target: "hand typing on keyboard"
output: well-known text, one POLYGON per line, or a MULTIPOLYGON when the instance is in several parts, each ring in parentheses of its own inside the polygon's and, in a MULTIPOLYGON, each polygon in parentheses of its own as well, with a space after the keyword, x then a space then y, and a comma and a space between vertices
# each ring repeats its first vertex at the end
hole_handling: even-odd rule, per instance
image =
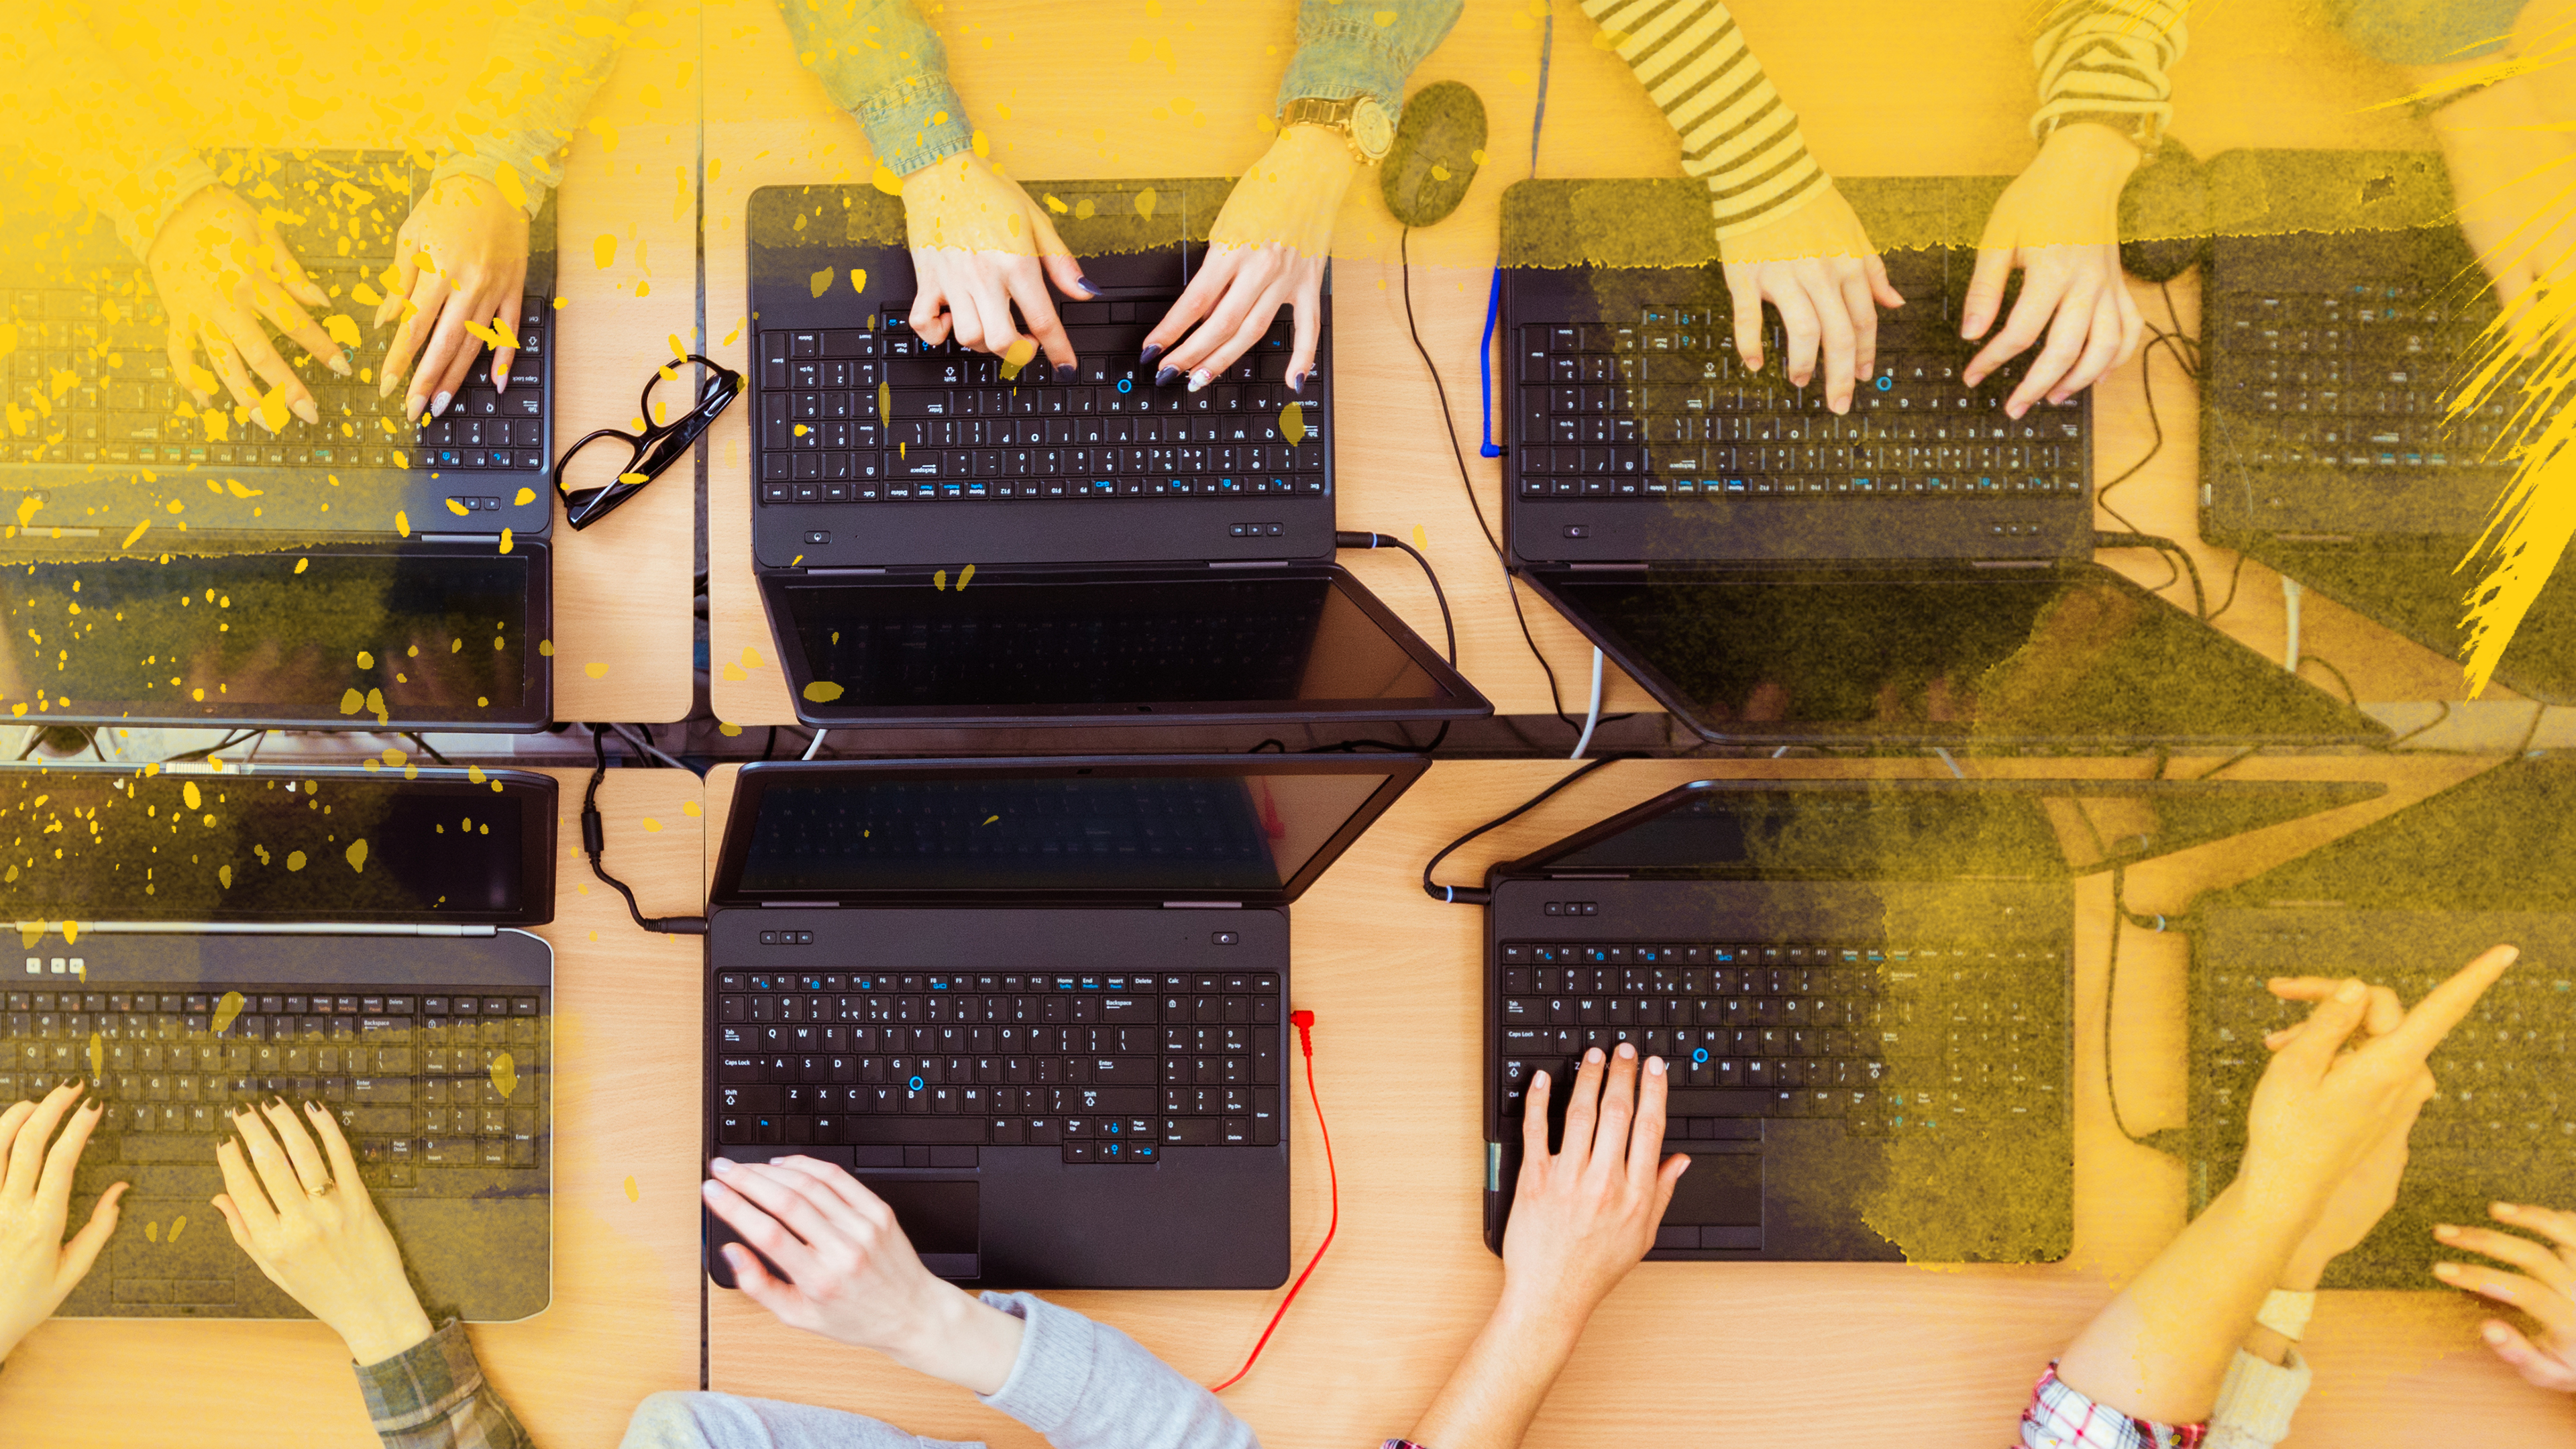
POLYGON ((1691 1159, 1679 1154, 1657 1160, 1665 1129, 1666 1069, 1661 1057, 1640 1062, 1634 1045, 1622 1041, 1608 1059, 1597 1047, 1586 1053, 1568 1092, 1561 1151, 1550 1153, 1547 1098, 1559 1086, 1543 1074, 1533 1079, 1523 1128, 1524 1155, 1503 1247, 1504 1285, 1488 1323, 1408 1439, 1421 1444, 1517 1444, 1574 1348, 1591 1313, 1653 1246, 1658 1224, 1691 1159))
POLYGON ((101 1194, 81 1232, 67 1242, 63 1236, 76 1165, 101 1114, 96 1100, 73 1107, 81 1088, 77 1083, 56 1087, 39 1102, 20 1101, 0 1115, 0 1157, 6 1160, 5 1180, 0 1180, 0 1359, 5 1359, 27 1332, 48 1317, 87 1273, 117 1226, 119 1201, 127 1184, 114 1184, 101 1194))
POLYGON ((1878 306, 1898 308, 1904 305, 1855 212, 1839 193, 1828 186, 1801 205, 1746 232, 1720 238, 1724 276, 1731 296, 1736 348, 1748 370, 1763 368, 1762 303, 1770 303, 1779 313, 1786 336, 1786 372, 1792 384, 1804 389, 1814 375, 1820 346, 1823 357, 1827 407, 1839 416, 1850 411, 1855 384, 1875 375, 1878 306))
POLYGON ((310 391, 271 343, 262 316, 344 378, 353 370, 343 351, 299 304, 324 307, 329 299, 306 275, 273 226, 227 186, 202 187, 172 211, 144 257, 168 321, 166 345, 173 378, 184 383, 200 409, 213 405, 216 382, 272 434, 284 430, 290 414, 310 424, 319 423, 319 407, 310 391), (195 360, 201 346, 212 366, 211 374, 195 360))
POLYGON ((2576 1394, 2576 1213, 2502 1202, 2490 1205, 2489 1214, 2498 1222, 2546 1237, 2547 1244, 2490 1229, 2437 1225, 2436 1240, 2452 1249, 2477 1253, 2522 1268, 2522 1273, 2505 1273, 2482 1265, 2441 1263, 2434 1270, 2444 1283, 2523 1310, 2541 1329, 2537 1344, 2513 1324, 2492 1318, 2481 1324, 2481 1338, 2495 1354, 2535 1387, 2576 1394))
POLYGON ((1984 229, 1977 266, 1963 307, 1961 336, 1982 339, 1995 325, 2012 271, 2023 271, 2023 288, 2001 331, 1977 354, 1961 378, 1970 387, 2045 338, 2045 345, 2007 401, 2006 412, 2017 420, 2043 397, 2057 404, 2094 383, 2138 352, 2145 322, 2127 289, 2119 256, 2119 203, 2124 184, 2143 159, 2138 146, 2104 126, 2077 121, 2054 129, 2037 157, 2001 196, 1984 229))
POLYGON ((272 1282, 343 1337, 355 1363, 382 1363, 429 1338, 434 1330, 404 1272, 400 1251, 373 1204, 346 1139, 329 1110, 308 1101, 299 1112, 277 1096, 257 1109, 236 1109, 226 1120, 237 1136, 222 1140, 216 1154, 227 1191, 213 1198, 236 1243, 272 1282))
POLYGON ((1144 339, 1139 366, 1159 366, 1155 381, 1165 386, 1186 376, 1192 393, 1205 388, 1259 342, 1282 307, 1294 309, 1294 339, 1284 381, 1290 394, 1299 392, 1313 367, 1321 330, 1321 286, 1335 220, 1347 190, 1362 168, 1348 144, 1334 132, 1314 125, 1290 125, 1235 186, 1211 227, 1206 261, 1164 318, 1144 339))
POLYGON ((1000 176, 978 155, 958 152, 908 174, 901 180, 908 240, 916 276, 916 294, 908 323, 930 346, 948 341, 1002 358, 1005 378, 1014 378, 1042 348, 1060 380, 1070 381, 1078 370, 1078 356, 1054 306, 1048 283, 1068 296, 1089 299, 1099 295, 1056 232, 1046 212, 1021 186, 1000 176), (1023 336, 1013 319, 1014 304, 1031 335, 1023 336))
POLYGON ((713 1178, 701 1184, 707 1206, 759 1252, 731 1243, 722 1247, 742 1291, 788 1325, 883 1354, 899 1364, 987 1395, 1000 1391, 1018 1358, 1024 1322, 943 1281, 924 1267, 889 1206, 839 1166, 794 1154, 764 1164, 712 1159, 713 1178), (765 1269, 763 1258, 785 1277, 765 1269))
MULTIPOLYGON (((378 397, 389 396, 418 351, 405 391, 405 418, 442 417, 485 344, 473 329, 508 340, 516 336, 528 263, 530 216, 489 181, 462 174, 444 177, 419 200, 397 234, 391 282, 373 320, 377 329, 400 317, 378 377, 378 397)), ((506 391, 516 347, 495 345, 490 376, 495 388, 506 391)))

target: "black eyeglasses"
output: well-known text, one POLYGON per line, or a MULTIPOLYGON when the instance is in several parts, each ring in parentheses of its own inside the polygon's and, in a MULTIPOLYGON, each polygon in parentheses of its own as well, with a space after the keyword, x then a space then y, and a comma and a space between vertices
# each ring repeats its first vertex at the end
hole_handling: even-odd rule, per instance
POLYGON ((687 453, 744 388, 743 375, 694 353, 658 368, 641 393, 639 416, 647 421, 641 435, 614 428, 597 430, 572 444, 555 462, 552 477, 553 486, 564 498, 567 520, 576 531, 599 521, 638 493, 687 453), (568 467, 585 448, 605 438, 625 442, 633 451, 629 462, 608 485, 565 492, 563 485, 568 467), (653 393, 659 382, 676 377, 677 367, 693 362, 708 370, 696 402, 689 412, 670 423, 653 423, 653 393))

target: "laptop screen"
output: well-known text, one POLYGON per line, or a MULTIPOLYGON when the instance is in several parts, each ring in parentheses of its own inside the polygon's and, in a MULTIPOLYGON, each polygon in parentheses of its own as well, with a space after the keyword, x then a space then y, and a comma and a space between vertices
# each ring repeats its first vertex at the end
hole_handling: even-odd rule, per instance
POLYGON ((2074 574, 2010 573, 1949 575, 1847 573, 1548 580, 1547 587, 1663 682, 1665 696, 1696 728, 1735 737, 2051 738, 2165 740, 2384 737, 2385 730, 2363 714, 2103 569, 2074 574))
POLYGON ((826 707, 900 716, 907 712, 1097 713, 1105 707, 1148 715, 1165 706, 1220 710, 1229 707, 1458 705, 1466 702, 1340 586, 1338 575, 1308 573, 1283 576, 1131 579, 978 575, 967 588, 932 588, 921 580, 792 582, 783 587, 808 678, 806 698, 826 707))
POLYGON ((0 658, 0 701, 47 695, 51 712, 94 718, 357 722, 379 715, 407 723, 501 721, 524 712, 532 680, 544 666, 530 630, 536 563, 531 552, 432 552, 307 549, 257 554, 36 563, 0 574, 0 610, 9 625, 0 658))
POLYGON ((531 889, 530 868, 550 869, 551 861, 530 858, 529 827, 551 820, 551 782, 515 774, 474 780, 461 773, 407 780, 396 773, 161 773, 146 777, 125 769, 11 769, 0 772, 0 830, 13 836, 0 877, 0 916, 17 921, 348 922, 544 920, 551 912, 551 891, 531 889))
POLYGON ((1386 767, 1318 771, 1227 766, 1224 771, 1108 765, 1051 771, 978 772, 972 767, 874 772, 836 769, 745 772, 746 785, 759 780, 734 890, 753 897, 971 894, 1272 896, 1288 890, 1365 814, 1382 807, 1389 786, 1418 773, 1421 761, 1407 757, 1386 767))

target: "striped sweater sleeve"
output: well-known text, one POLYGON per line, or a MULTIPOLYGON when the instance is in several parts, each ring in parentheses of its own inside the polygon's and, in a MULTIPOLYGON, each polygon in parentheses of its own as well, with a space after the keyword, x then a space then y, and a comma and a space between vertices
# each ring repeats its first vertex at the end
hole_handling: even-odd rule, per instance
POLYGON ((1793 210, 1830 186, 1830 179, 1809 154, 1795 116, 1770 83, 1722 0, 1581 0, 1584 11, 1604 30, 1603 38, 1629 66, 1681 138, 1683 168, 1709 185, 1719 240, 1749 232, 1793 210))
POLYGON ((2056 0, 2045 16, 2035 47, 2041 105, 2032 122, 2033 135, 2044 136, 2055 119, 2070 113, 2107 113, 2155 117, 2160 124, 2171 121, 2170 69, 2181 57, 2189 40, 2185 17, 2190 0, 2056 0))

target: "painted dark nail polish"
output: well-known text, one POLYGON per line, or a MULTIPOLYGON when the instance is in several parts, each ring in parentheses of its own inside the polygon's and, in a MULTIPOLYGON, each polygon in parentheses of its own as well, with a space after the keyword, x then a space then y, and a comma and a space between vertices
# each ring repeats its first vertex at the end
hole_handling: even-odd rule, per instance
POLYGON ((1080 373, 1078 365, 1074 363, 1057 363, 1054 369, 1054 380, 1060 384, 1068 384, 1078 380, 1080 373))
POLYGON ((1157 386, 1168 386, 1183 376, 1177 367, 1165 366, 1156 373, 1155 381, 1157 386))
POLYGON ((1138 365, 1140 369, 1152 366, 1163 350, 1162 346, 1158 344, 1146 344, 1141 351, 1138 365))
POLYGON ((1100 289, 1088 281, 1087 277, 1078 277, 1075 286, 1086 298, 1098 298, 1101 294, 1100 289))
POLYGON ((1308 371, 1300 370, 1287 379, 1288 390, 1293 394, 1302 395, 1302 390, 1309 375, 1308 371))

